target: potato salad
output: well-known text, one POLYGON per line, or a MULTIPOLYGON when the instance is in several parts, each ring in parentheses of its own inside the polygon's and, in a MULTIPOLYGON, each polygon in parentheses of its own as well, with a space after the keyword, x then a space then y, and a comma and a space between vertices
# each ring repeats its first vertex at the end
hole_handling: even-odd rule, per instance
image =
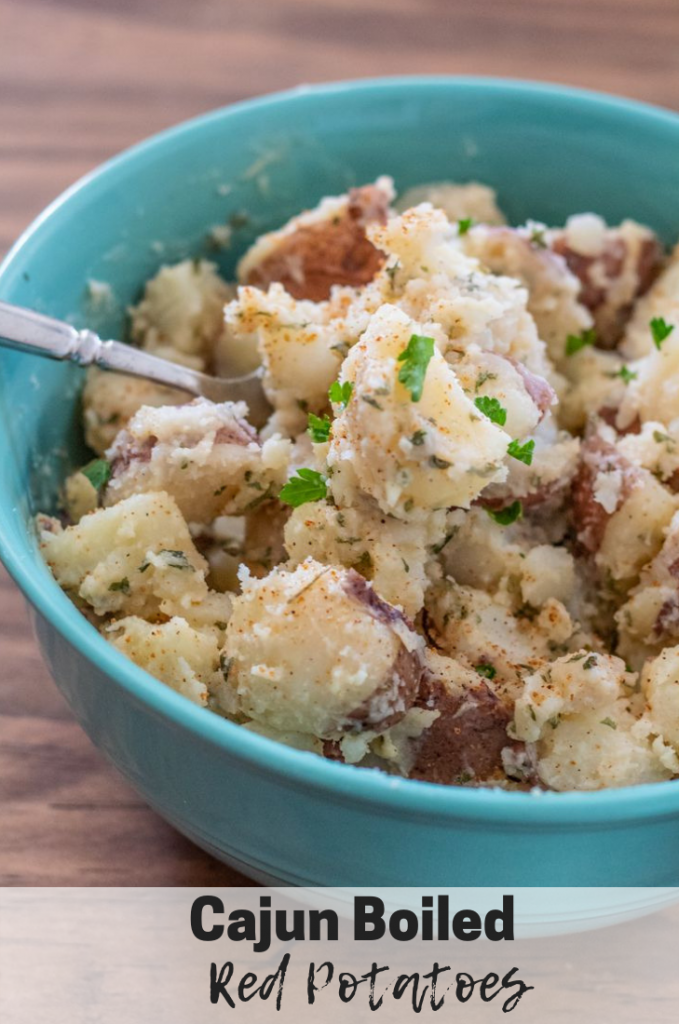
POLYGON ((595 213, 576 213, 562 225, 507 225, 492 189, 478 183, 424 185, 398 196, 386 177, 323 202, 256 240, 238 264, 236 283, 221 279, 213 262, 199 258, 161 267, 130 312, 129 343, 190 367, 228 377, 261 366, 270 416, 254 423, 244 402, 217 404, 147 382, 91 368, 83 391, 83 427, 94 458, 64 482, 60 514, 38 516, 40 547, 57 581, 105 639, 168 687, 250 731, 332 760, 431 783, 525 790, 583 791, 670 780, 679 772, 679 249, 667 255, 653 231, 631 219, 611 226, 595 213))

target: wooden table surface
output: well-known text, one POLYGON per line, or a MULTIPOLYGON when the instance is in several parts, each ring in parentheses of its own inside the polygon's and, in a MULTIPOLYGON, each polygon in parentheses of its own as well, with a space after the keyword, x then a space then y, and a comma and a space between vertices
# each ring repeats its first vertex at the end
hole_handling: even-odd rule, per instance
MULTIPOLYGON (((383 74, 424 73, 492 74, 544 79, 603 89, 679 108, 679 3, 675 0, 248 0, 0 0, 0 251, 4 251, 43 206, 71 182, 108 156, 153 132, 205 110, 249 96, 305 82, 383 74)), ((149 810, 98 754, 76 724, 43 667, 30 632, 21 597, 0 566, 0 885, 242 885, 251 883, 193 847, 149 810)))

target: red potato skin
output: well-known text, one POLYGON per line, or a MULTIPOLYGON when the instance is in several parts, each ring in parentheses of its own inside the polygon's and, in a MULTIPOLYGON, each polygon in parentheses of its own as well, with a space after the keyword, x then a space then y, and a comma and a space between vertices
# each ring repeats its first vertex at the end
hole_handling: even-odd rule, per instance
MULTIPOLYGON (((423 657, 419 649, 409 651, 401 644, 390 675, 376 692, 349 716, 350 731, 360 731, 367 729, 382 732, 401 720, 417 698, 424 670, 423 657), (385 700, 392 710, 384 715, 385 700)), ((403 623, 411 629, 411 625, 400 611, 383 600, 363 577, 353 569, 349 569, 346 574, 345 593, 359 604, 368 609, 377 621, 385 625, 403 623)))
POLYGON ((595 554, 601 546, 609 520, 617 512, 638 482, 640 474, 632 465, 614 446, 595 435, 585 441, 582 447, 580 467, 574 479, 571 492, 573 521, 576 529, 578 543, 583 551, 590 554, 595 554), (623 473, 623 482, 616 509, 610 513, 598 502, 593 499, 598 472, 619 468, 623 473))
POLYGON ((383 264, 385 257, 367 238, 365 228, 370 223, 386 223, 388 200, 385 194, 373 184, 350 190, 346 212, 341 216, 298 228, 295 232, 283 239, 273 253, 250 271, 246 283, 265 289, 273 282, 281 283, 294 298, 321 301, 328 299, 333 285, 361 286, 372 280, 383 264))
POLYGON ((511 363, 522 378, 527 393, 539 411, 542 419, 556 400, 556 393, 547 380, 540 376, 531 372, 525 365, 511 357, 507 357, 507 361, 511 363))
POLYGON ((513 745, 506 732, 512 717, 510 708, 481 680, 477 686, 461 693, 448 691, 441 681, 425 675, 417 703, 418 706, 440 711, 440 715, 416 742, 416 757, 408 777, 420 780, 449 785, 472 781, 481 781, 502 773, 502 749, 513 745))
POLYGON ((662 269, 664 252, 657 239, 650 234, 640 244, 635 266, 636 288, 628 300, 616 308, 607 305, 611 286, 622 274, 629 254, 626 240, 621 237, 610 237, 599 255, 587 256, 575 251, 568 246, 565 236, 558 236, 552 244, 553 251, 563 257, 569 269, 581 282, 579 300, 593 314, 597 336, 597 347, 604 349, 614 349, 619 341, 632 311, 634 301, 647 291, 662 269))

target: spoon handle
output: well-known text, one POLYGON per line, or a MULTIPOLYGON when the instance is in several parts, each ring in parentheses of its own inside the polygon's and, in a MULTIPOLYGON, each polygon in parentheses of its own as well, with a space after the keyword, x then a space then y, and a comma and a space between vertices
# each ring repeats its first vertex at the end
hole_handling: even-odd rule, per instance
POLYGON ((82 366, 95 365, 102 368, 145 378, 198 395, 202 394, 201 375, 190 369, 116 341, 103 341, 91 330, 79 330, 66 323, 23 308, 0 302, 0 343, 16 349, 58 360, 71 360, 82 366))
POLYGON ((262 390, 262 370, 257 369, 244 376, 229 379, 217 378, 156 356, 130 345, 114 341, 103 341, 91 330, 79 330, 66 322, 54 319, 24 308, 0 301, 0 345, 21 351, 57 360, 71 360, 82 366, 95 365, 101 368, 145 379, 216 402, 243 401, 248 405, 252 425, 261 426, 266 422, 270 409, 262 390))

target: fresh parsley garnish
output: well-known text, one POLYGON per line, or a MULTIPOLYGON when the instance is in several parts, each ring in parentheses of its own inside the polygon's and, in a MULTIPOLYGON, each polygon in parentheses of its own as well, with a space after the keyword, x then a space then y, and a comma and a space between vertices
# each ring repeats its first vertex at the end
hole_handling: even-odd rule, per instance
POLYGON ((486 509, 487 513, 494 521, 500 525, 510 525, 518 520, 522 516, 523 510, 521 502, 517 500, 503 509, 497 510, 486 509))
POLYGON ((105 459, 100 458, 92 461, 82 468, 81 472, 88 480, 95 489, 99 491, 107 484, 111 476, 111 464, 105 459))
POLYGON ((531 439, 522 445, 519 440, 515 439, 509 443, 507 450, 508 455, 529 466, 532 464, 533 455, 535 446, 535 441, 531 439))
POLYGON ((649 325, 651 330, 655 347, 660 350, 664 342, 674 330, 674 325, 667 324, 663 317, 656 317, 651 320, 649 325))
POLYGON ((424 442, 427 434, 427 430, 419 429, 413 433, 409 439, 411 444, 414 446, 421 446, 424 442))
POLYGON ((615 721, 609 717, 606 717, 599 723, 615 730, 617 729, 617 725, 615 721))
POLYGON ((392 289, 394 289, 395 277, 401 265, 399 260, 396 260, 396 262, 386 267, 385 270, 386 273, 389 278, 392 289))
POLYGON ((306 503, 324 499, 327 494, 327 481, 320 472, 307 468, 301 468, 297 470, 297 475, 289 480, 282 489, 278 498, 284 503, 296 508, 306 503))
POLYGON ((184 552, 180 550, 163 549, 159 551, 159 556, 165 556, 165 561, 168 568, 185 569, 191 569, 193 568, 184 552))
POLYGON ((128 577, 125 577, 120 580, 111 583, 108 588, 110 592, 120 592, 127 596, 130 594, 130 585, 128 577))
POLYGON ((330 401, 334 404, 339 405, 343 410, 347 406, 353 392, 354 387, 352 383, 348 381, 342 383, 336 381, 330 386, 328 394, 330 401))
POLYGON ((566 343, 566 347, 565 351, 567 356, 572 356, 586 347, 595 345, 596 341, 596 332, 594 328, 590 328, 582 331, 580 335, 568 335, 566 343))
POLYGON ((493 422, 502 427, 506 422, 507 412, 497 398, 486 396, 480 396, 474 399, 474 403, 477 409, 493 422))
POLYGON ((545 227, 541 226, 533 226, 529 238, 530 243, 537 248, 542 249, 547 249, 547 242, 545 236, 545 227))
POLYGON ((597 663, 597 656, 594 654, 590 654, 584 662, 582 666, 584 670, 588 670, 596 667, 597 663))
POLYGON ((361 395, 360 398, 367 404, 379 411, 383 411, 383 407, 377 400, 373 395, 361 395))
POLYGON ((621 367, 613 376, 621 379, 625 385, 627 385, 638 377, 638 373, 634 371, 630 371, 626 365, 622 365, 621 367))
POLYGON ((331 426, 331 421, 327 414, 319 417, 309 412, 307 432, 314 443, 323 443, 329 440, 331 426))
POLYGON ((490 680, 494 679, 496 675, 496 670, 493 665, 486 663, 480 663, 475 666, 475 671, 480 675, 490 680))
POLYGON ((451 466, 450 462, 439 457, 433 454, 429 459, 429 464, 432 468, 444 470, 451 466))
POLYGON ((489 380, 493 380, 497 378, 497 374, 487 371, 482 371, 478 376, 475 383, 475 391, 477 391, 489 380))
POLYGON ((656 443, 661 443, 666 444, 668 451, 672 451, 674 447, 674 442, 671 436, 665 433, 657 430, 653 432, 653 438, 656 443))
POLYGON ((460 218, 457 223, 458 229, 458 235, 461 236, 465 235, 470 229, 474 223, 474 219, 471 217, 467 217, 465 218, 460 218))
POLYGON ((434 339, 426 336, 413 334, 410 339, 406 348, 398 357, 398 361, 404 364, 398 372, 398 379, 410 392, 412 401, 417 402, 421 399, 424 381, 428 365, 434 353, 434 339))

